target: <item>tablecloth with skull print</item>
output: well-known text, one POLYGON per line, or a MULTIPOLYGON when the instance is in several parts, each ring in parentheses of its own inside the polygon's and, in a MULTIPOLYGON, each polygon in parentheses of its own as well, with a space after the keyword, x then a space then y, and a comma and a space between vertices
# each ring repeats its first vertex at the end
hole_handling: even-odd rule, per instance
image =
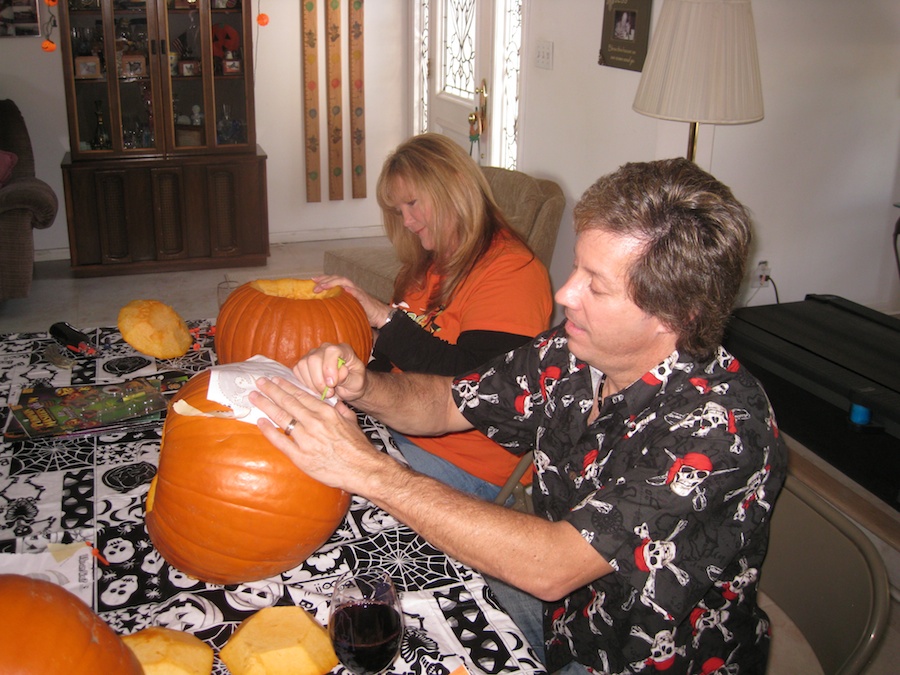
MULTIPOLYGON (((464 664, 471 673, 543 673, 543 669, 519 630, 494 599, 480 574, 448 557, 368 501, 354 496, 349 513, 328 542, 299 566, 268 580, 232 586, 221 586, 197 581, 167 564, 153 547, 144 525, 144 500, 158 461, 162 423, 80 438, 5 439, 0 447, 0 573, 29 574, 56 582, 80 596, 118 632, 126 635, 153 624, 194 633, 219 651, 241 621, 261 607, 278 604, 301 605, 325 625, 332 583, 345 569, 375 565, 389 569, 401 595, 406 627, 400 655, 391 672, 442 675, 464 664)), ((57 386, 114 382, 139 376, 153 378, 171 370, 194 374, 215 366, 214 325, 209 320, 187 321, 195 342, 184 357, 159 361, 134 351, 114 328, 88 329, 98 349, 96 355, 76 357, 73 363, 54 365, 48 358, 58 346, 48 333, 7 334, 0 343, 0 421, 9 424, 9 405, 17 401, 23 387, 38 384, 57 386)), ((385 428, 373 419, 360 414, 360 426, 377 448, 399 457, 385 428)), ((212 671, 217 675, 229 672, 217 657, 212 671)))

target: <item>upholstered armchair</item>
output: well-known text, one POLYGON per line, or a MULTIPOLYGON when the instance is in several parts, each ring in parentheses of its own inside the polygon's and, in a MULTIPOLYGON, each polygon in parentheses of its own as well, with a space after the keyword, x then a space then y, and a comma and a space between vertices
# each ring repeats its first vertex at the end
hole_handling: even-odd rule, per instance
MULTIPOLYGON (((512 225, 527 242, 537 256, 549 269, 566 200, 564 194, 558 184, 550 180, 534 178, 522 172, 494 167, 482 167, 496 201, 512 225)), ((363 289, 384 302, 390 302, 393 290, 393 283, 400 265, 391 245, 375 245, 363 247, 329 250, 324 253, 324 273, 345 276, 363 289)))
POLYGON ((28 296, 32 282, 34 259, 33 228, 48 228, 54 222, 58 209, 58 199, 52 188, 42 180, 35 177, 35 167, 31 143, 25 122, 16 104, 11 100, 0 100, 0 301, 11 298, 23 298, 28 296))

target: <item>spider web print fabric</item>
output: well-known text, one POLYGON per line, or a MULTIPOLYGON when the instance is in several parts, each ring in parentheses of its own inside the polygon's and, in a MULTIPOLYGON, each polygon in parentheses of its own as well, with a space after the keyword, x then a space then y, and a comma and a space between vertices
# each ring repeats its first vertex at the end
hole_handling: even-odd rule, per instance
MULTIPOLYGON (((168 565, 153 547, 144 526, 144 500, 157 466, 162 423, 114 433, 61 440, 52 438, 5 441, 0 446, 0 573, 29 573, 58 583, 79 595, 116 631, 125 635, 155 624, 195 634, 215 648, 214 675, 229 673, 217 654, 241 621, 263 606, 298 604, 326 625, 332 584, 347 569, 379 566, 389 570, 400 594, 405 626, 401 652, 391 672, 424 675, 447 675, 463 663, 470 673, 541 673, 545 672, 513 622, 498 605, 480 574, 443 554, 394 518, 362 498, 354 497, 349 513, 327 543, 300 565, 276 577, 246 584, 223 586, 198 581, 168 565), (50 554, 61 549, 69 552, 65 560, 50 554)), ((43 353, 56 342, 46 333, 4 335, 0 344, 0 424, 8 424, 10 404, 17 402, 23 387, 34 385, 62 386, 114 382, 133 377, 157 377, 170 370, 192 375, 215 365, 214 328, 209 321, 188 321, 195 343, 183 358, 160 361, 135 352, 112 327, 89 330, 98 347, 97 357, 78 357, 70 370, 50 365, 43 353)), ((360 426, 376 447, 402 460, 384 426, 360 413, 360 426)), ((341 665, 333 673, 348 673, 341 665)))

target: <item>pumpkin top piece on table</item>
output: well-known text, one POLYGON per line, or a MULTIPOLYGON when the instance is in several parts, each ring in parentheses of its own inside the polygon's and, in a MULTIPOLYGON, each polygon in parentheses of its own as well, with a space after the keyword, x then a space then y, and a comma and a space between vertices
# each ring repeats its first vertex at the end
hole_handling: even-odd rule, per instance
POLYGON ((130 302, 121 309, 118 316, 118 327, 125 341, 139 352, 156 358, 165 359, 176 358, 186 354, 193 342, 187 325, 173 308, 157 300, 135 300, 130 302))
POLYGON ((51 582, 22 575, 0 574, 0 673, 27 673, 31 675, 83 675, 105 673, 121 675, 142 675, 143 669, 135 656, 116 633, 77 596, 60 586, 51 582))
POLYGON ((192 634, 160 626, 150 626, 122 638, 123 642, 132 650, 144 669, 145 675, 163 675, 167 674, 194 675, 211 675, 214 661, 214 651, 210 646, 192 634))
POLYGON ((272 606, 261 609, 243 621, 220 651, 220 657, 233 675, 254 675, 261 672, 270 675, 323 675, 339 664, 328 632, 300 606, 272 606))
POLYGON ((315 282, 310 279, 254 280, 241 286, 231 293, 219 312, 216 324, 215 350, 219 363, 230 363, 247 360, 258 353, 291 368, 309 351, 325 343, 348 343, 361 360, 368 361, 372 347, 372 331, 362 305, 351 295, 338 286, 319 293, 314 293, 315 282))

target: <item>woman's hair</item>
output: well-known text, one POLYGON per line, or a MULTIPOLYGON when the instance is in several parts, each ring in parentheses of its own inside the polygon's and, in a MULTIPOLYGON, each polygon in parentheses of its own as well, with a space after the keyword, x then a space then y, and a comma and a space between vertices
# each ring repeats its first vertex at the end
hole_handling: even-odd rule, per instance
POLYGON ((673 159, 644 163, 631 163, 600 179, 586 191, 574 209, 575 227, 577 234, 594 228, 644 241, 643 251, 628 273, 628 291, 633 302, 646 313, 659 319, 677 334, 679 351, 699 357, 710 357, 719 344, 744 274, 751 236, 751 218, 747 209, 735 199, 730 189, 688 159, 673 159))
POLYGON ((393 300, 398 303, 408 290, 422 289, 429 267, 443 278, 428 303, 430 310, 446 305, 457 287, 465 278, 478 260, 489 249, 496 233, 505 231, 518 238, 494 200, 490 187, 478 165, 454 142, 441 134, 427 133, 410 138, 395 149, 385 160, 376 188, 378 204, 382 209, 386 233, 402 264, 394 284, 393 300), (403 218, 398 208, 405 195, 398 193, 401 183, 416 196, 429 202, 432 210, 434 251, 424 250, 417 236, 404 227, 403 218))

